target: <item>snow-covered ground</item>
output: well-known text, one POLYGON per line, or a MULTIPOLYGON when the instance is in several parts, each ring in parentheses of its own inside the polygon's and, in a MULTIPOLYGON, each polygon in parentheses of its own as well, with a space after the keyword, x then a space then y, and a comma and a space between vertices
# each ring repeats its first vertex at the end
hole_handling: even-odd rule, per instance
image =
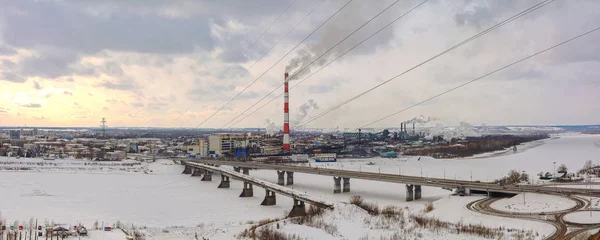
POLYGON ((147 170, 147 164, 132 160, 114 161, 92 161, 84 159, 67 159, 45 160, 38 158, 26 158, 6 157, 0 156, 0 171, 17 172, 27 171, 36 172, 142 172, 147 170))
POLYGON ((579 212, 570 213, 565 215, 563 219, 566 221, 574 223, 589 224, 596 224, 600 223, 600 211, 577 211, 579 212))
POLYGON ((489 206, 497 210, 506 212, 525 213, 539 213, 544 212, 546 213, 559 211, 568 209, 576 206, 576 202, 564 197, 552 195, 531 193, 522 193, 510 198, 505 198, 494 202, 489 206))
POLYGON ((507 228, 519 229, 538 233, 538 239, 543 239, 543 236, 551 235, 556 230, 553 226, 544 223, 508 218, 486 215, 471 211, 465 206, 469 203, 484 198, 481 196, 467 196, 463 197, 457 196, 448 196, 434 202, 433 203, 434 210, 426 214, 425 216, 437 218, 442 221, 451 222, 461 222, 467 224, 480 224, 484 226, 494 228, 500 226, 507 228))
MULTIPOLYGON (((394 219, 387 218, 383 216, 372 216, 363 210, 353 205, 347 204, 337 204, 334 210, 325 212, 322 216, 317 216, 314 224, 316 227, 295 224, 287 220, 283 220, 269 224, 276 231, 276 224, 280 225, 280 231, 290 235, 295 235, 301 239, 320 240, 332 240, 345 239, 349 240, 368 239, 384 239, 389 238, 395 234, 402 236, 406 239, 486 239, 472 235, 459 235, 447 229, 442 229, 431 231, 421 228, 408 216, 412 213, 408 213, 406 209, 402 211, 401 217, 394 219)), ((220 235, 216 235, 213 239, 224 239, 220 235)))
MULTIPOLYGON (((88 171, 65 170, 72 166, 80 167, 81 160, 54 160, 58 162, 68 161, 58 169, 39 168, 35 171, 0 171, 0 210, 7 221, 35 219, 74 224, 81 222, 89 228, 95 220, 110 225, 117 221, 149 227, 145 231, 150 235, 149 239, 193 239, 194 234, 212 239, 229 239, 249 227, 248 221, 282 217, 292 208, 292 199, 277 195, 277 206, 260 206, 264 191, 256 186, 253 198, 238 198, 242 188, 242 182, 232 180, 230 189, 217 189, 219 182, 217 177, 211 182, 201 182, 199 178, 181 174, 183 166, 173 165, 172 161, 163 160, 148 164, 143 164, 133 168, 153 170, 148 174, 116 168, 104 171, 104 166, 88 171)), ((583 135, 543 141, 543 145, 519 153, 488 158, 441 160, 424 157, 419 161, 414 157, 391 159, 376 158, 372 159, 341 159, 339 163, 311 163, 312 166, 351 169, 376 172, 424 176, 468 180, 472 174, 474 180, 490 180, 503 176, 511 169, 525 170, 531 175, 544 171, 552 172, 553 162, 566 164, 569 169, 579 169, 585 161, 597 157, 600 151, 594 143, 600 141, 600 136, 583 135), (376 165, 367 165, 370 161, 376 165)), ((333 181, 331 177, 296 173, 293 189, 334 202, 347 202, 351 195, 361 195, 368 201, 376 202, 380 206, 393 205, 413 211, 422 211, 426 203, 436 201, 436 209, 427 215, 437 217, 444 221, 480 223, 486 225, 531 230, 541 233, 550 233, 554 229, 546 224, 487 216, 470 212, 465 205, 477 197, 450 197, 450 203, 444 203, 451 192, 438 188, 423 187, 423 199, 405 203, 405 185, 352 179, 350 193, 333 194, 333 181)), ((277 177, 276 171, 262 170, 252 170, 249 175, 276 183, 277 177)), ((303 231, 307 226, 285 226, 285 232, 303 231)), ((14 158, 0 158, 0 162, 16 160, 14 158)), ((346 223, 338 222, 342 230, 346 223)), ((335 237, 340 240, 347 235, 335 237)))
POLYGON ((116 229, 117 230, 110 231, 92 230, 88 232, 88 236, 87 237, 83 237, 83 239, 98 240, 122 240, 126 239, 126 235, 123 231, 116 229))

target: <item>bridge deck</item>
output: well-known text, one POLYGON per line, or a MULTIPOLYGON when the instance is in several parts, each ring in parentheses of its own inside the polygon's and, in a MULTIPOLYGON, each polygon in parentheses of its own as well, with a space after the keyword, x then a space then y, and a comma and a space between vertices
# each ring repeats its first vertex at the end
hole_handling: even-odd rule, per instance
POLYGON ((571 195, 600 196, 600 189, 589 189, 573 188, 524 185, 517 186, 513 185, 508 185, 502 186, 492 183, 434 178, 427 178, 404 175, 387 174, 370 172, 361 172, 346 170, 333 169, 277 164, 268 164, 253 162, 230 161, 214 160, 202 160, 190 161, 188 160, 184 163, 189 164, 194 162, 198 162, 217 165, 225 165, 239 167, 285 171, 350 178, 396 183, 410 184, 417 185, 447 188, 455 188, 460 187, 469 188, 472 190, 517 194, 523 192, 528 192, 552 194, 571 195))
POLYGON ((199 168, 222 174, 238 180, 250 182, 254 185, 277 193, 295 199, 309 203, 309 204, 324 208, 333 208, 333 203, 298 191, 263 180, 247 175, 233 171, 217 167, 211 166, 201 163, 189 162, 189 161, 185 163, 190 166, 195 168, 199 168))

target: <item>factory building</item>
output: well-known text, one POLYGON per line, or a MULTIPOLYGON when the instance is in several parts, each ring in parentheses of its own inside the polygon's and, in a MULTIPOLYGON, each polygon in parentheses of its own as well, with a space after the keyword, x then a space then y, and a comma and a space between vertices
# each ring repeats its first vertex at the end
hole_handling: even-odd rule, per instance
POLYGON ((198 139, 198 141, 194 143, 196 144, 191 144, 186 146, 187 152, 188 154, 193 155, 196 157, 207 157, 208 155, 209 150, 208 147, 208 142, 204 139, 198 139))
POLYGON ((19 140, 21 138, 21 134, 20 130, 10 130, 9 135, 11 140, 19 140))
POLYGON ((258 142, 260 139, 260 135, 240 134, 214 134, 209 136, 209 154, 220 156, 226 153, 232 153, 241 148, 245 149, 249 147, 254 147, 258 146, 258 142))

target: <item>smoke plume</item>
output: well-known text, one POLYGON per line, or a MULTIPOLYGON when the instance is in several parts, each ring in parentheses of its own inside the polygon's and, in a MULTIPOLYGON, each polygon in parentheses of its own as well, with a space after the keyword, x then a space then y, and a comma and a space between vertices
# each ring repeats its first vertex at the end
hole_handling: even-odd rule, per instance
POLYGON ((317 103, 313 99, 309 99, 306 103, 302 104, 297 110, 297 112, 294 123, 292 124, 296 125, 300 124, 308 115, 311 110, 318 110, 319 108, 317 103))
POLYGON ((425 117, 424 115, 420 115, 420 116, 414 118, 406 122, 406 123, 411 124, 413 123, 418 124, 426 124, 426 123, 439 120, 438 118, 434 117, 425 117))
POLYGON ((265 119, 266 131, 267 134, 269 135, 273 135, 273 134, 275 130, 275 124, 269 119, 265 119))
MULTIPOLYGON (((313 36, 316 40, 307 44, 303 49, 298 50, 296 54, 287 64, 285 71, 291 75, 288 81, 296 80, 309 74, 314 70, 320 68, 334 58, 338 56, 365 39, 370 35, 381 28, 383 23, 389 22, 399 14, 398 9, 393 8, 378 17, 375 21, 368 24, 355 33, 328 52, 327 51, 386 7, 379 4, 361 4, 356 2, 350 4, 337 15, 313 36)), ((381 45, 387 44, 395 36, 392 30, 379 32, 376 37, 372 38, 366 43, 348 53, 353 54, 360 53, 365 54, 373 52, 381 45)))
POLYGON ((441 124, 438 124, 430 130, 429 134, 425 138, 430 140, 435 136, 442 136, 446 140, 451 140, 452 138, 463 139, 467 137, 476 137, 482 135, 475 131, 474 126, 466 122, 460 122, 460 126, 450 127, 445 127, 441 124))

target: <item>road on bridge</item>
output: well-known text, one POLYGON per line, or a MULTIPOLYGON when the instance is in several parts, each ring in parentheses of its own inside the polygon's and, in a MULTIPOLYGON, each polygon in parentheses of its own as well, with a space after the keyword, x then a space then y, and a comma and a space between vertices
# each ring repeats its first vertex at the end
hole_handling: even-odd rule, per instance
POLYGON ((524 192, 565 195, 580 195, 600 197, 600 189, 588 189, 559 187, 528 185, 506 185, 502 186, 494 183, 480 182, 434 178, 426 178, 413 176, 368 172, 311 167, 280 164, 269 164, 254 162, 234 161, 212 160, 184 160, 185 164, 196 162, 217 165, 224 165, 238 167, 283 171, 303 173, 348 178, 369 180, 396 183, 446 188, 467 188, 473 191, 480 191, 494 193, 501 193, 516 194, 524 192))

